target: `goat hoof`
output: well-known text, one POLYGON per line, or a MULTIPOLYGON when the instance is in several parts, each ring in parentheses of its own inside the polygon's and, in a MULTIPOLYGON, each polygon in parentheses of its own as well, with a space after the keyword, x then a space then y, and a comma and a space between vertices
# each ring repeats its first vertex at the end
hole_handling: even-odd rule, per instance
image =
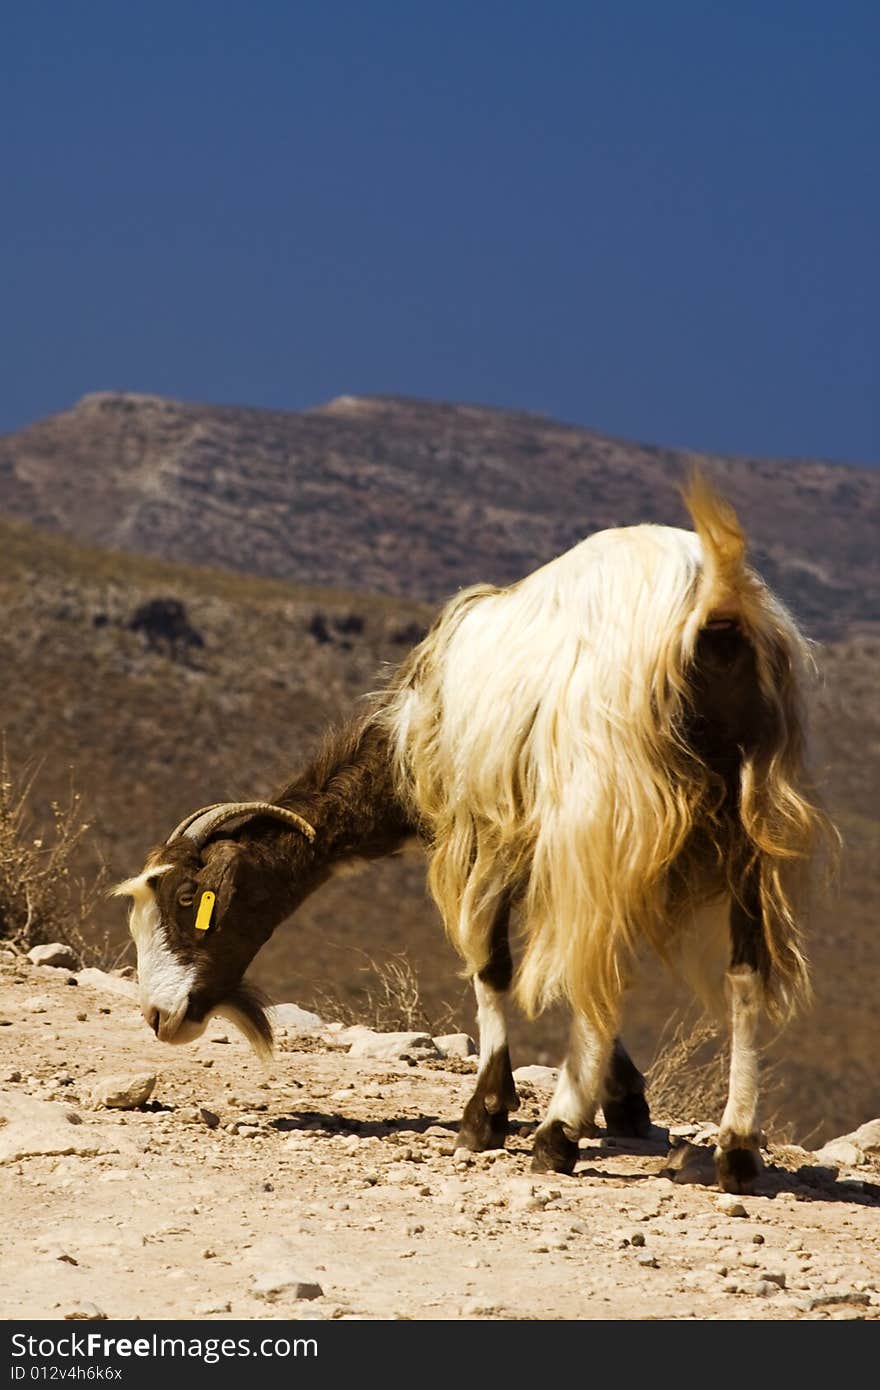
POLYGON ((651 1138, 652 1128, 649 1106, 643 1093, 632 1092, 617 1100, 606 1099, 603 1103, 603 1111, 607 1133, 611 1136, 631 1138, 651 1138))
POLYGON ((508 1111, 504 1109, 490 1113, 486 1109, 482 1096, 478 1094, 471 1098, 466 1107, 455 1144, 456 1149, 462 1149, 472 1152, 482 1152, 487 1150, 503 1148, 508 1132, 508 1111))
POLYGON ((562 1122, 557 1120, 539 1129, 536 1134, 531 1169, 536 1172, 554 1172, 572 1175, 579 1153, 577 1142, 570 1139, 566 1133, 562 1122))
POLYGON ((724 1192, 740 1195, 752 1193, 762 1168, 762 1161, 757 1151, 750 1148, 734 1148, 717 1150, 715 1156, 716 1173, 719 1185, 724 1192))

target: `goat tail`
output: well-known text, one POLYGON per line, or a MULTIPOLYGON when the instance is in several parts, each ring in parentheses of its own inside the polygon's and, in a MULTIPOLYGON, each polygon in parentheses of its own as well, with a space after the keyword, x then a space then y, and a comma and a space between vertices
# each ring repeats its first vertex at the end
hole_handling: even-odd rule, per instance
POLYGON ((767 1010, 778 1022, 784 1022, 811 998, 809 971, 800 921, 816 882, 809 866, 824 863, 833 877, 840 836, 820 805, 807 765, 804 696, 816 674, 812 648, 785 607, 746 562, 746 539, 733 507, 716 493, 704 474, 696 469, 681 492, 701 544, 702 569, 696 604, 700 624, 726 618, 738 622, 754 650, 763 710, 762 724, 756 743, 744 752, 740 777, 739 812, 750 857, 758 870, 767 964, 765 984, 767 1010))
POLYGON ((701 545, 702 571, 698 599, 701 622, 713 618, 736 618, 760 622, 765 601, 764 587, 746 565, 747 540, 733 505, 715 491, 704 472, 695 468, 680 491, 701 545))

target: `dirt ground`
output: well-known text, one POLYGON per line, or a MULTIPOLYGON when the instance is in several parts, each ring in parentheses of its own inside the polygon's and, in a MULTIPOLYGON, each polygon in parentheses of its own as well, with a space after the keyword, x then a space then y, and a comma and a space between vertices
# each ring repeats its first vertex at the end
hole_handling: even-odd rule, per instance
POLYGON ((664 1130, 652 1141, 585 1140, 573 1178, 530 1174, 530 1134, 547 1099, 546 1086, 522 1086, 523 1104, 506 1150, 454 1164, 450 1142, 472 1084, 473 1062, 442 1058, 413 1064, 352 1058, 333 1036, 286 1036, 268 1067, 253 1058, 235 1032, 215 1021, 200 1042, 176 1050, 153 1039, 129 994, 70 980, 68 971, 35 966, 0 952, 0 1115, 41 1100, 30 1118, 0 1126, 3 1239, 0 1257, 0 1317, 13 1318, 272 1319, 807 1319, 880 1317, 880 1168, 869 1163, 834 1174, 801 1149, 770 1150, 759 1194, 741 1199, 746 1214, 727 1215, 725 1198, 710 1186, 677 1184, 660 1175, 670 1143, 664 1130), (96 1109, 89 1093, 102 1076, 157 1072, 152 1099, 136 1110, 96 1109), (64 1119, 72 1107, 82 1123, 64 1119))

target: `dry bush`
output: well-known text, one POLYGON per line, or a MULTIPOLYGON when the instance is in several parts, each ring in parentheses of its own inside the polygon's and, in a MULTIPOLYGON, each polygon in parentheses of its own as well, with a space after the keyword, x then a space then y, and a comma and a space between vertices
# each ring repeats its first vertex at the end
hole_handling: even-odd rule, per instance
POLYGON ((17 778, 12 771, 4 739, 0 744, 0 938, 21 953, 40 943, 59 941, 71 946, 84 965, 99 965, 105 968, 117 964, 123 953, 111 946, 108 939, 87 939, 83 929, 103 891, 106 879, 102 869, 90 882, 71 873, 71 860, 90 826, 82 819, 81 796, 71 787, 66 802, 51 802, 51 823, 48 829, 35 826, 31 807, 36 771, 32 769, 17 778))
MULTIPOLYGON (((730 1057, 729 1040, 724 1029, 714 1020, 703 1015, 675 1013, 661 1035, 653 1060, 646 1071, 648 1097, 654 1118, 662 1123, 691 1122, 719 1123, 727 1100, 730 1057)), ((789 1142, 792 1127, 780 1110, 783 1099, 783 1083, 780 1062, 774 1062, 761 1068, 761 1112, 764 1130, 777 1142, 789 1142)))
POLYGON ((646 1072, 648 1094, 652 1110, 658 1120, 665 1122, 688 1121, 718 1121, 726 1103, 727 1092, 729 1051, 718 1024, 703 1016, 675 1014, 663 1030, 653 1059, 646 1072))
POLYGON ((364 983, 354 990, 355 998, 345 997, 337 986, 319 988, 313 996, 314 1006, 323 1018, 347 1025, 363 1024, 378 1031, 424 1032, 436 1035, 450 1030, 454 1015, 454 1008, 445 1002, 436 1015, 429 1015, 421 998, 417 975, 407 955, 402 952, 379 961, 361 950, 364 962, 359 971, 364 977, 364 983))

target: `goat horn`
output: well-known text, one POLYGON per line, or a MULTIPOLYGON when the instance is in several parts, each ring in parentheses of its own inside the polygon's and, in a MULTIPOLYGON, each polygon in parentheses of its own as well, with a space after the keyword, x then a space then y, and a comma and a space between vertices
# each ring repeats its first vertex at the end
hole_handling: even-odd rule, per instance
POLYGON ((315 838, 316 832, 308 822, 292 810, 266 802, 216 803, 192 814, 179 824, 168 838, 168 844, 185 835, 200 848, 215 830, 232 820, 247 815, 266 815, 286 822, 296 827, 312 842, 315 838))

